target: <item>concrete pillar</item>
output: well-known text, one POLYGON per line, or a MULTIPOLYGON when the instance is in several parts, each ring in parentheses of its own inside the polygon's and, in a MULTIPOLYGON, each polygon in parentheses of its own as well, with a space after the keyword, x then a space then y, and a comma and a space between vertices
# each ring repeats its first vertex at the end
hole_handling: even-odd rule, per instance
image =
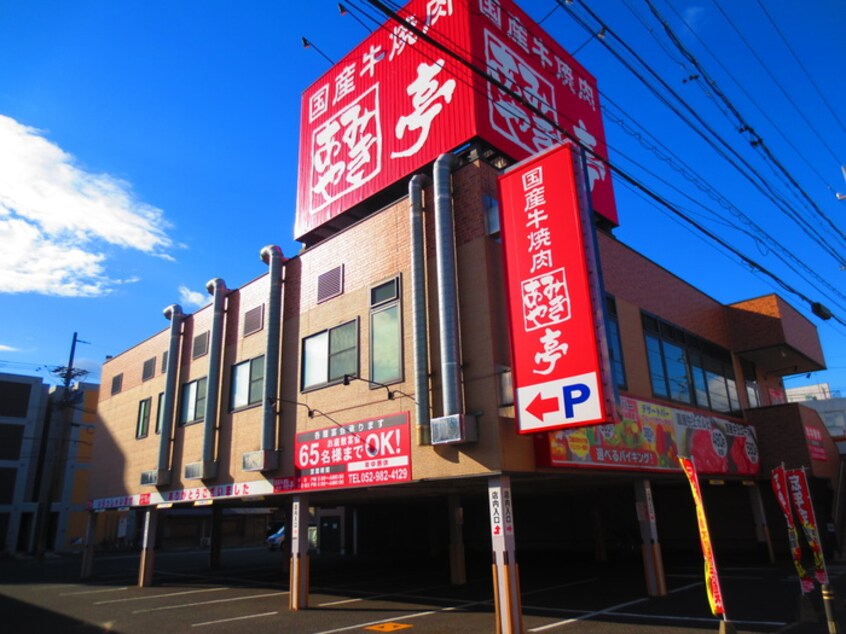
POLYGON ((219 569, 221 566, 222 540, 222 508, 218 506, 213 505, 211 509, 211 526, 209 544, 210 549, 209 554, 209 565, 210 569, 219 569))
POLYGON ((466 562, 464 545, 463 540, 463 511, 459 494, 448 494, 448 501, 449 523, 449 547, 450 569, 450 577, 452 585, 462 585, 466 584, 466 562))
POLYGON ((81 575, 81 579, 91 579, 93 571, 94 546, 96 523, 96 515, 93 511, 89 511, 88 514, 84 541, 82 558, 81 575))
POLYGON ((142 548, 140 558, 139 577, 138 583, 139 587, 146 587, 152 585, 154 569, 155 549, 156 538, 158 519, 158 510, 155 508, 150 508, 145 511, 142 544, 142 548))
POLYGON ((641 547, 645 573, 647 591, 650 596, 667 596, 667 590, 660 544, 658 540, 657 526, 650 481, 646 478, 635 481, 636 508, 642 543, 641 547))
POLYGON ((753 481, 747 488, 749 494, 755 525, 756 538, 758 543, 767 554, 769 563, 775 563, 774 551, 767 523, 760 490, 758 483, 753 481))
POLYGON ((291 509, 291 550, 289 606, 291 610, 299 610, 308 608, 309 592, 309 560, 308 525, 309 521, 308 502, 308 495, 298 495, 293 498, 291 509))
POLYGON ((497 634, 520 634, 522 630, 522 612, 519 582, 519 573, 516 557, 512 496, 509 476, 496 476, 489 479, 488 484, 489 504, 493 559, 492 569, 494 590, 496 629, 497 634))

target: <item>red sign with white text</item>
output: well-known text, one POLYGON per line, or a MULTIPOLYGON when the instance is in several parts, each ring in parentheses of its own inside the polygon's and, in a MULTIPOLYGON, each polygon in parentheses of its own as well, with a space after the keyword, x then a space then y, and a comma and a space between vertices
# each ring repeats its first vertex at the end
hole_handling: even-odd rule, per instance
POLYGON ((278 492, 387 484, 411 481, 411 446, 408 413, 398 413, 386 417, 361 421, 354 423, 297 433, 295 448, 295 462, 298 472, 296 477, 274 481, 274 487, 278 492))
POLYGON ((299 239, 340 214, 473 138, 481 138, 515 160, 521 160, 572 137, 598 154, 588 156, 588 171, 595 209, 616 224, 617 218, 610 177, 604 160, 607 153, 595 79, 509 0, 414 0, 398 13, 407 23, 389 20, 302 94, 298 198, 295 238, 299 239), (494 79, 491 83, 449 53, 454 52, 494 79), (444 48, 436 47, 426 39, 431 38, 444 48))
POLYGON ((572 153, 569 146, 561 146, 520 164, 500 176, 501 225, 505 258, 512 351, 513 376, 517 407, 518 432, 527 433, 606 421, 599 356, 572 153))

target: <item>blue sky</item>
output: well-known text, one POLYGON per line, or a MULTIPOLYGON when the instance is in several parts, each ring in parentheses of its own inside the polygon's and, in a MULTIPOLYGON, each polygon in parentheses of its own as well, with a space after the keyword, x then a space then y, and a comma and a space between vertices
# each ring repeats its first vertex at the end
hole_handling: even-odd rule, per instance
MULTIPOLYGON (((318 50, 302 48, 302 35, 336 62, 367 34, 366 0, 348 2, 352 15, 340 16, 336 2, 104 0, 2 0, 0 14, 0 371, 50 376, 49 368, 66 364, 73 332, 87 344, 78 345, 76 361, 97 380, 101 362, 166 327, 161 309, 176 301, 189 313, 206 300, 205 281, 218 276, 235 288, 265 272, 258 251, 273 242, 292 255, 300 248, 293 239, 300 94, 330 66, 318 50)), ((846 3, 830 0, 803 3, 652 0, 655 7, 772 153, 837 229, 810 215, 805 204, 762 157, 762 153, 712 99, 714 92, 666 36, 644 0, 577 1, 571 8, 596 33, 604 23, 611 32, 601 41, 552 0, 517 1, 597 78, 604 101, 611 160, 811 300, 820 301, 846 322, 846 273, 837 259, 812 240, 653 96, 612 55, 603 43, 629 57, 634 50, 736 153, 767 178, 766 190, 785 199, 817 229, 830 249, 846 254, 837 232, 845 230, 846 202, 835 197, 846 189, 840 166, 846 162, 846 85, 842 64, 846 56, 846 3), (775 239, 772 244, 743 232, 740 211, 775 239), (793 271, 776 255, 795 256, 793 271)), ((723 303, 777 292, 809 317, 807 303, 681 225, 617 180, 615 184, 620 218, 619 238, 723 303)), ((826 381, 846 396, 846 326, 811 317, 819 330, 830 371, 786 381, 787 387, 826 381)))

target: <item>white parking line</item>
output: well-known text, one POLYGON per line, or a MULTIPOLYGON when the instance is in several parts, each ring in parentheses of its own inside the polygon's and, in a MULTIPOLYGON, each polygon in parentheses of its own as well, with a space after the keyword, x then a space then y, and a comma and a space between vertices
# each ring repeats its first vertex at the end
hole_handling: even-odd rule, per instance
POLYGON ((433 610, 398 616, 390 617, 379 620, 361 623, 316 633, 317 634, 334 634, 341 632, 361 629, 389 622, 403 622, 413 619, 445 612, 451 612, 486 603, 490 601, 474 601, 455 606, 433 610))
POLYGON ((199 627, 217 624, 237 621, 258 618, 269 616, 278 615, 278 610, 273 612, 269 612, 251 615, 229 618, 206 622, 192 624, 192 627, 199 627))
POLYGON ((93 594, 112 592, 120 592, 128 590, 128 587, 120 587, 118 588, 104 588, 98 589, 73 592, 60 593, 59 597, 60 596, 75 596, 93 594))
POLYGON ((411 598, 417 598, 409 593, 427 590, 433 588, 440 587, 439 585, 435 585, 399 592, 371 594, 362 597, 326 602, 317 605, 317 607, 328 607, 332 606, 359 602, 363 601, 395 596, 411 598))
POLYGON ((95 605, 99 605, 137 601, 148 600, 166 597, 195 594, 198 593, 222 591, 230 589, 231 588, 219 587, 214 588, 208 588, 196 590, 184 591, 141 596, 131 597, 119 599, 98 601, 93 604, 95 605))
POLYGON ((235 597, 217 600, 213 600, 168 606, 164 606, 138 610, 131 612, 134 614, 171 610, 200 606, 213 604, 233 602, 238 601, 255 599, 286 595, 290 593, 285 591, 283 592, 268 593, 257 595, 252 595, 240 597, 235 597))
POLYGON ((642 598, 618 604, 602 610, 598 610, 591 612, 587 612, 579 616, 573 618, 536 627, 528 630, 530 632, 540 632, 578 622, 591 617, 609 613, 620 608, 645 602, 649 598, 642 598))

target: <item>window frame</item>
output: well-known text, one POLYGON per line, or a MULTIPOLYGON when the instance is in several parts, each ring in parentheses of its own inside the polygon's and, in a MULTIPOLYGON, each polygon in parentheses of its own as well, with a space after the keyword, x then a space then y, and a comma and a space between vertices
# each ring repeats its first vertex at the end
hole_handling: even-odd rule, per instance
POLYGON ((606 319, 606 338, 608 345, 608 349, 609 363, 611 371, 611 379, 619 390, 627 390, 628 385, 625 364, 625 359, 622 344, 622 336, 620 330, 620 325, 615 298, 607 294, 605 315, 606 319))
POLYGON ((265 355, 258 356, 233 364, 230 377, 230 411, 237 411, 253 407, 261 403, 263 398, 263 390, 265 375, 265 355), (247 399, 245 403, 236 403, 236 395, 238 391, 239 384, 237 380, 239 375, 239 368, 243 368, 247 367, 246 389, 247 399), (261 362, 261 377, 254 377, 254 365, 260 360, 261 362), (253 399, 253 388, 256 383, 259 385, 257 398, 253 399))
POLYGON ((302 339, 301 346, 301 352, 300 391, 304 393, 343 382, 345 375, 358 377, 360 370, 360 321, 358 317, 340 324, 312 334, 302 339), (323 361, 325 365, 325 372, 321 372, 321 377, 326 377, 322 380, 306 384, 308 366, 307 365, 307 350, 309 342, 319 342, 322 337, 326 338, 325 345, 316 350, 322 354, 325 349, 325 357, 323 361), (355 346, 332 352, 332 333, 337 331, 353 325, 355 333, 355 346), (342 372, 334 376, 331 371, 333 358, 338 358, 342 353, 354 351, 354 368, 350 371, 342 372))
POLYGON ((152 401, 152 396, 139 401, 138 411, 136 421, 136 430, 135 439, 141 439, 146 438, 149 434, 149 428, 151 415, 152 401))
POLYGON ((157 409, 155 427, 155 434, 160 435, 164 420, 164 392, 159 392, 157 399, 157 409))
POLYGON ((180 425, 185 426, 198 423, 204 421, 204 415, 205 403, 207 396, 207 377, 201 377, 182 385, 180 404, 180 415, 179 417, 180 425), (193 418, 186 418, 189 406, 193 411, 193 418), (202 396, 200 396, 200 387, 202 384, 202 396))
MULTIPOLYGON (((370 287, 370 295, 369 330, 368 338, 369 352, 368 369, 370 380, 381 385, 388 385, 404 382, 404 365, 405 359, 403 342, 404 338, 402 303, 402 294, 401 275, 396 275, 370 287), (390 335, 397 338, 395 342, 398 358, 394 359, 396 372, 388 376, 376 376, 376 336, 377 332, 376 319, 389 311, 396 311, 396 332, 390 335), (388 294, 379 293, 383 289, 388 289, 388 294)), ((372 389, 378 389, 379 385, 370 384, 372 389)))

